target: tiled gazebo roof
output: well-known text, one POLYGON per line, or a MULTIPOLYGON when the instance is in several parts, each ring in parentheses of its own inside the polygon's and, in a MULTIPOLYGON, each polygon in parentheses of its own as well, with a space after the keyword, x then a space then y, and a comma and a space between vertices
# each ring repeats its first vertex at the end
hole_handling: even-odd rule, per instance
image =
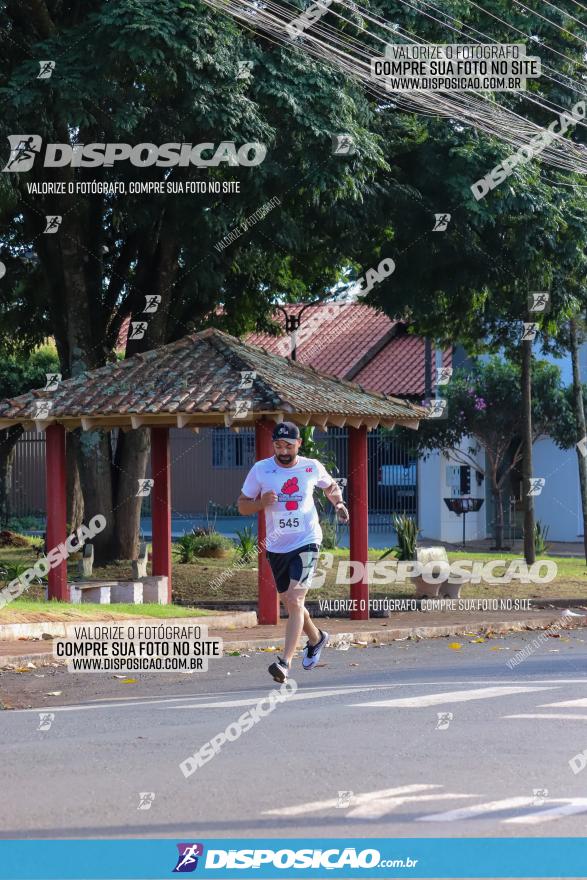
POLYGON ((55 390, 35 390, 0 403, 0 428, 19 423, 41 429, 56 421, 71 429, 80 426, 88 430, 99 427, 135 428, 144 425, 188 427, 218 424, 249 425, 262 414, 275 419, 289 418, 303 424, 369 426, 403 423, 415 428, 419 420, 427 417, 425 409, 386 395, 363 391, 362 386, 319 373, 313 369, 247 344, 216 329, 210 328, 167 345, 61 382, 55 390))

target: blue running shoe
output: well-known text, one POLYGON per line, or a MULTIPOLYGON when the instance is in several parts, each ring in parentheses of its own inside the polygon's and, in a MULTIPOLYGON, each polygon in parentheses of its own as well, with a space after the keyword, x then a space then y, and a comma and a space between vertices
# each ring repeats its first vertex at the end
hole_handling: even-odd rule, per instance
POLYGON ((321 637, 317 644, 313 646, 308 641, 304 649, 302 663, 303 668, 306 670, 310 670, 319 662, 322 650, 327 646, 329 634, 325 631, 319 630, 321 637))

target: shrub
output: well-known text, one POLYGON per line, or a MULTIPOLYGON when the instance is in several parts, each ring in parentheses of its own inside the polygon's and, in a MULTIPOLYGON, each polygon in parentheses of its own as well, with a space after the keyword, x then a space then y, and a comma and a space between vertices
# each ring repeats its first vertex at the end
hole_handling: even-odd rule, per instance
POLYGON ((550 545, 546 543, 549 531, 549 525, 544 526, 539 519, 534 524, 534 546, 536 555, 540 556, 546 554, 550 545))
POLYGON ((324 518, 320 520, 323 535, 322 548, 329 550, 336 549, 338 542, 338 535, 336 525, 329 519, 324 518))
POLYGON ((257 549, 257 540, 252 527, 247 525, 242 531, 237 531, 238 538, 238 542, 236 547, 238 559, 244 562, 249 561, 254 555, 257 549))
POLYGON ((385 552, 379 559, 383 559, 391 553, 395 555, 398 560, 412 560, 416 558, 416 550, 418 533, 419 531, 415 519, 403 514, 402 515, 394 514, 392 518, 392 523, 398 538, 398 544, 385 552))
MULTIPOLYGON (((198 533, 185 534, 173 545, 174 552, 179 563, 183 564, 193 562, 196 557, 218 556, 223 555, 222 551, 226 551, 234 548, 234 543, 228 538, 216 532, 205 532, 204 534, 198 533)), ((199 532, 205 531, 203 530, 196 530, 199 532)))

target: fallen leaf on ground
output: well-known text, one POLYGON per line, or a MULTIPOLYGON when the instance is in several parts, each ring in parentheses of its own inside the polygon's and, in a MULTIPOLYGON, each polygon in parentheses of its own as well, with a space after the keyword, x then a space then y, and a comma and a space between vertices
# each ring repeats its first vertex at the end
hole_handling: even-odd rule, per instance
POLYGON ((457 642, 452 642, 454 643, 449 643, 448 646, 451 649, 456 650, 460 650, 462 646, 462 644, 457 642))
POLYGON ((471 640, 471 643, 484 643, 485 639, 481 637, 471 640))
POLYGON ((238 651, 235 651, 227 652, 226 656, 240 656, 240 651, 236 650, 238 651))
POLYGON ((136 683, 137 681, 136 679, 132 678, 125 678, 123 679, 122 679, 121 683, 129 684, 130 683, 136 683))

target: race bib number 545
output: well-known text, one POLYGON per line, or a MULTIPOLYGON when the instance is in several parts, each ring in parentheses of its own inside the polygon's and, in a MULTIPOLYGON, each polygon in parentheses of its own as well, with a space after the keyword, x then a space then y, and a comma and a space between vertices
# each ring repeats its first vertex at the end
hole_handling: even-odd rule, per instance
POLYGON ((280 533, 293 533, 302 532, 304 528, 304 518, 299 513, 294 514, 286 512, 284 513, 279 513, 274 515, 274 528, 280 533))

